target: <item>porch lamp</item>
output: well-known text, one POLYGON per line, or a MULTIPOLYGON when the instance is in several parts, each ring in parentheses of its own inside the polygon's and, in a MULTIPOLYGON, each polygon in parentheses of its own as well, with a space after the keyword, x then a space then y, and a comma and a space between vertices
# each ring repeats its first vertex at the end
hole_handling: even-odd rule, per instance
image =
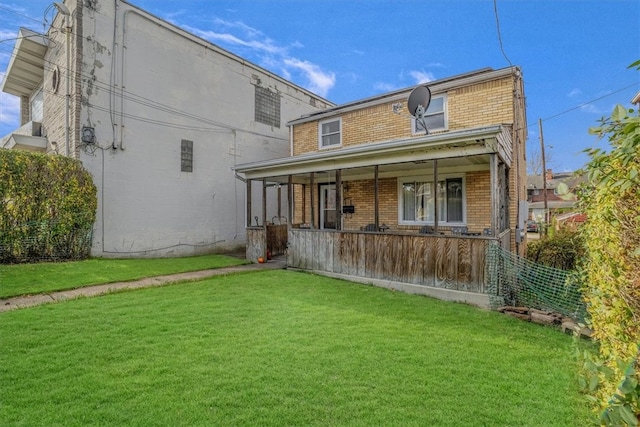
POLYGON ((70 153, 70 110, 70 75, 71 71, 70 66, 70 37, 71 33, 70 18, 70 11, 65 5, 59 2, 54 2, 53 4, 60 13, 65 16, 66 49, 66 66, 67 70, 66 83, 66 95, 65 118, 65 155, 68 157, 70 153))

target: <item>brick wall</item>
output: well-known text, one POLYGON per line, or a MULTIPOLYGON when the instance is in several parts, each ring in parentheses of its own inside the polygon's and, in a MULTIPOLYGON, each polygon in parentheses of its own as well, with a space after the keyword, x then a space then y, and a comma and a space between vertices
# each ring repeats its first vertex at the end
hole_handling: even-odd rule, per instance
MULTIPOLYGON (((465 175, 466 189, 466 205, 467 225, 470 231, 480 231, 491 226, 491 201, 490 176, 488 171, 470 172, 465 175)), ((362 227, 375 222, 375 208, 374 185, 373 179, 346 181, 343 197, 344 203, 355 206, 355 213, 343 215, 343 225, 345 230, 358 230, 362 227)), ((381 178, 379 182, 379 225, 385 224, 393 229, 400 230, 417 230, 419 226, 398 225, 398 214, 399 192, 397 178, 381 178)), ((311 203, 309 185, 305 186, 303 195, 303 186, 297 185, 294 189, 294 224, 310 223, 311 213, 311 203)), ((315 210, 316 220, 313 227, 318 228, 319 205, 318 191, 316 186, 315 201, 315 210)))
MULTIPOLYGON (((480 83, 450 90, 446 93, 448 127, 450 131, 489 125, 514 122, 513 91, 513 77, 506 77, 493 81, 480 83)), ((407 138, 411 137, 411 121, 408 116, 406 102, 403 103, 402 114, 395 114, 392 107, 395 102, 389 102, 354 111, 346 112, 340 116, 342 120, 342 148, 368 143, 407 138)), ((320 151, 318 145, 318 121, 313 121, 293 126, 294 148, 294 155, 320 151)), ((335 150, 341 147, 335 147, 321 150, 335 150)))

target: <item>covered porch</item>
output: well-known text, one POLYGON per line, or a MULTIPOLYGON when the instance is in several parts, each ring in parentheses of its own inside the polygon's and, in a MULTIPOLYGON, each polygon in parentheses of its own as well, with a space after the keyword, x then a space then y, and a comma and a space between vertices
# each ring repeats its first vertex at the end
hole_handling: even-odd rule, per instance
POLYGON ((247 260, 286 252, 287 266, 372 283, 422 293, 445 292, 457 300, 469 301, 464 295, 486 295, 492 292, 487 286, 486 256, 488 245, 498 245, 509 249, 512 237, 509 226, 508 184, 512 145, 508 127, 499 125, 474 129, 357 146, 238 166, 235 171, 245 177, 247 192, 247 260), (267 211, 267 200, 273 191, 278 191, 278 211, 287 199, 285 209, 276 216, 267 211), (260 193, 261 205, 256 207, 256 192, 260 193))

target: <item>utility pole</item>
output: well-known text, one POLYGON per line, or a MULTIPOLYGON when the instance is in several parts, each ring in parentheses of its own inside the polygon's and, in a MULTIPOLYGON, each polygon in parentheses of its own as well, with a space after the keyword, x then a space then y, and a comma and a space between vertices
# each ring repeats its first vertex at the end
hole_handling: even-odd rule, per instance
POLYGON ((544 221, 545 235, 546 233, 546 228, 549 220, 548 209, 547 185, 546 168, 545 146, 544 141, 542 124, 542 120, 539 119, 539 133, 541 149, 542 171, 543 190, 544 210, 544 221))

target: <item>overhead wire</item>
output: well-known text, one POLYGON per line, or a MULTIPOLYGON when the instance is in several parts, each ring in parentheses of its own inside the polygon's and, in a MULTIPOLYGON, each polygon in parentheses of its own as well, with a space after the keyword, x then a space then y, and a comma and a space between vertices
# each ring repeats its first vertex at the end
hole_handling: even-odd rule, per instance
MULTIPOLYGON (((168 124, 164 122, 126 113, 125 117, 157 125, 175 128, 211 132, 220 131, 220 128, 264 136, 260 133, 234 128, 225 124, 198 115, 174 108, 168 105, 145 97, 125 89, 116 88, 111 82, 107 83, 95 78, 79 72, 80 77, 91 80, 95 86, 109 92, 110 98, 120 93, 123 99, 160 111, 206 124, 217 127, 219 129, 208 128, 201 126, 192 126, 173 123, 168 124)), ((543 121, 550 120, 593 103, 637 85, 639 83, 633 83, 602 96, 593 99, 542 119, 543 121)), ((512 64, 504 49, 501 33, 497 5, 497 0, 493 0, 500 50, 510 66, 512 64)), ((39 23, 43 22, 17 12, 0 4, 0 9, 13 13, 39 23)), ((94 108, 109 112, 111 114, 115 111, 110 100, 110 105, 108 109, 94 105, 90 105, 94 108)), ((50 66, 56 66, 60 69, 69 72, 64 66, 44 60, 50 66)), ((1 39, 0 43, 20 39, 21 37, 1 39)), ((39 33, 39 37, 47 37, 53 41, 49 35, 39 33)), ((13 51, 1 48, 13 57, 13 51)), ((526 129, 538 123, 534 122, 526 125, 526 129)), ((86 41, 93 42, 92 38, 83 36, 86 41)), ((54 31, 62 30, 51 25, 54 31)), ((93 12, 106 16, 98 11, 93 12)), ((47 68, 50 72, 53 68, 47 68)))

